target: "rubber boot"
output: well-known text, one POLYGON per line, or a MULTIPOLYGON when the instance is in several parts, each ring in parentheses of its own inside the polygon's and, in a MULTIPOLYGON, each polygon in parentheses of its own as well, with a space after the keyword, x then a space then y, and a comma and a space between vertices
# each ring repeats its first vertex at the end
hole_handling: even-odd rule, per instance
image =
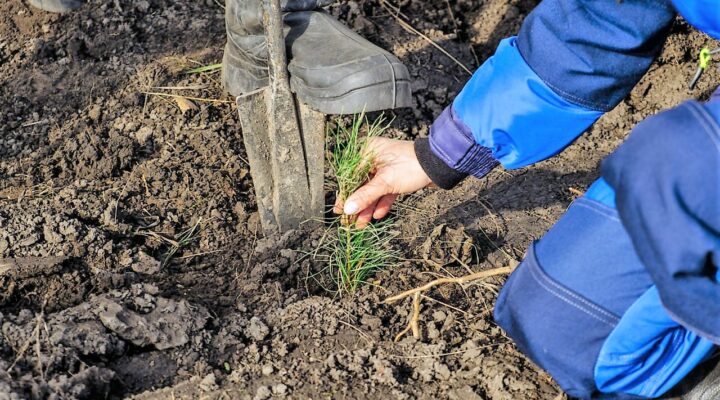
POLYGON ((85 0, 28 0, 31 5, 35 7, 49 12, 58 13, 62 13, 69 12, 78 8, 85 4, 85 0))
MULTIPOLYGON (((289 0, 283 4, 286 41, 289 61, 290 85, 300 101, 318 111, 328 114, 347 114, 405 107, 411 106, 410 76, 406 67, 393 55, 366 40, 320 9, 333 0, 289 0)), ((223 84, 230 93, 237 97, 268 85, 267 50, 261 20, 262 11, 260 0, 229 0, 226 6, 226 22, 228 38, 223 61, 223 84)))
POLYGON ((682 393, 677 395, 672 399, 685 400, 715 400, 720 399, 720 362, 716 356, 709 360, 703 365, 699 366, 688 378, 679 385, 677 392, 682 393))

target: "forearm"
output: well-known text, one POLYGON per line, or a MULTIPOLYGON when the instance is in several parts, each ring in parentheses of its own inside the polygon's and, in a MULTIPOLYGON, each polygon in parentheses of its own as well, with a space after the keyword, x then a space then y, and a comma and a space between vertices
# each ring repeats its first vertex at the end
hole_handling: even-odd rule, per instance
POLYGON ((545 0, 527 18, 518 37, 502 41, 495 54, 481 66, 447 110, 433 123, 429 139, 417 141, 416 151, 425 170, 437 185, 448 189, 470 174, 480 178, 499 164, 507 168, 521 168, 557 154, 575 139, 606 111, 613 108, 632 88, 648 68, 660 49, 674 16, 671 6, 663 2, 627 1, 620 3, 613 1, 545 0))

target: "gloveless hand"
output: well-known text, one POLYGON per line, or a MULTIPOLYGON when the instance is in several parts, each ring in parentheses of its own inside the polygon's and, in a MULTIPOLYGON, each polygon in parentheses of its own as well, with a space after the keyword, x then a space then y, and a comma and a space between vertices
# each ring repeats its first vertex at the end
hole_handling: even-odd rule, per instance
POLYGON ((356 215, 356 227, 363 228, 373 219, 380 219, 386 216, 398 195, 412 193, 433 184, 422 168, 415 154, 413 142, 383 138, 372 138, 368 145, 368 153, 372 155, 373 168, 368 182, 351 195, 343 205, 338 199, 333 211, 339 214, 356 215))

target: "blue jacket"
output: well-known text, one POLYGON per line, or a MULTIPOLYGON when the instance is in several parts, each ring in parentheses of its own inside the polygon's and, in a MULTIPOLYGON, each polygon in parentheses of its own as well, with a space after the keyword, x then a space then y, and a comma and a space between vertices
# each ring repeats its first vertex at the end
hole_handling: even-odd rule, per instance
POLYGON ((661 50, 678 10, 696 28, 720 39, 720 0, 677 0, 674 5, 670 0, 545 0, 537 6, 524 22, 518 36, 502 40, 495 54, 480 67, 453 102, 432 125, 429 140, 418 140, 416 151, 431 178, 438 186, 450 188, 468 175, 482 177, 500 163, 506 168, 520 168, 553 156, 562 150, 601 116, 619 103, 642 77, 661 50))
MULTIPOLYGON (((716 0, 544 0, 526 19, 517 37, 502 40, 494 56, 481 66, 454 101, 433 124, 429 138, 416 141, 416 152, 426 172, 439 187, 451 188, 468 175, 482 177, 499 164, 511 169, 523 167, 550 157, 561 151, 606 112, 616 106, 642 77, 661 50, 677 12, 701 31, 720 39, 720 1, 716 0)), ((604 164, 602 187, 611 194, 613 210, 617 196, 617 211, 634 250, 652 278, 653 288, 626 311, 634 315, 648 315, 647 309, 653 309, 658 318, 654 323, 656 327, 675 322, 690 330, 693 340, 679 338, 654 354, 669 353, 671 349, 696 364, 720 341, 720 287, 714 273, 719 263, 720 234, 719 177, 716 172, 691 179, 692 168, 683 174, 678 170, 692 160, 718 172, 717 157, 720 147, 704 146, 703 151, 686 149, 688 138, 666 129, 662 139, 649 133, 636 134, 604 164), (685 354, 678 346, 683 341, 694 344, 685 354), (657 147, 653 139, 671 145, 657 147), (659 229, 669 222, 674 229, 659 229), (673 159, 664 152, 677 151, 673 159)), ((641 343, 623 338, 621 329, 610 335, 616 341, 604 346, 595 375, 596 384, 601 391, 616 391, 652 396, 667 390, 667 385, 659 384, 651 391, 631 380, 652 373, 652 369, 612 373, 611 360, 600 366, 601 358, 617 343, 641 343)), ((672 120, 683 126, 703 126, 720 117, 717 105, 711 106, 702 118, 692 113, 693 104, 668 113, 659 119, 666 127, 672 120)), ((676 375, 665 380, 669 384, 688 372, 686 367, 672 369, 676 375)), ((649 126, 639 132, 654 132, 651 120, 649 126)), ((642 332, 635 331, 636 338, 644 337, 642 332)))

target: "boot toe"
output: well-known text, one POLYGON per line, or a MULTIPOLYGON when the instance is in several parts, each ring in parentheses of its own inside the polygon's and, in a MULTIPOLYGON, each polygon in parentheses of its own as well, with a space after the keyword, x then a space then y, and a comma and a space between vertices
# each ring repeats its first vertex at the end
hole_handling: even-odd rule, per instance
MULTIPOLYGON (((327 114, 346 114, 409 107, 412 103, 410 77, 408 70, 395 56, 371 43, 326 13, 318 11, 298 11, 287 13, 284 18, 291 88, 300 101, 314 109, 327 114)), ((251 34, 244 28, 240 29, 241 19, 238 13, 242 8, 230 12, 229 18, 236 22, 228 23, 228 39, 223 58, 222 84, 231 94, 238 96, 267 85, 268 81, 267 52, 264 36, 251 34)), ((293 0, 298 3, 323 4, 329 0, 293 0)))
POLYGON ((324 12, 297 12, 286 15, 285 21, 290 27, 287 42, 291 60, 288 67, 291 77, 291 87, 302 102, 319 111, 330 114, 342 114, 408 107, 412 104, 409 73, 406 67, 393 55, 366 40, 324 12))

